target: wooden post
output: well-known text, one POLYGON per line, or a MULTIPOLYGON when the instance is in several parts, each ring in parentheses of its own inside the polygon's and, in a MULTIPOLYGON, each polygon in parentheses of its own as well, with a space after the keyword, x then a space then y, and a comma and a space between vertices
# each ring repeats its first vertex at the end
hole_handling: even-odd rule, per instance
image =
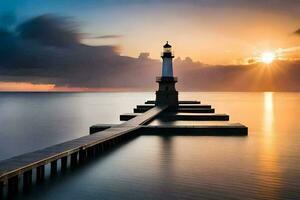
POLYGON ((85 161, 87 157, 87 151, 84 149, 83 149, 79 151, 79 162, 81 163, 85 161))
POLYGON ((61 171, 64 172, 67 170, 67 163, 68 157, 66 156, 64 157, 62 157, 61 160, 61 171))
POLYGON ((77 165, 77 160, 78 152, 74 152, 76 153, 71 154, 71 166, 73 166, 77 165))
POLYGON ((95 157, 96 157, 97 151, 97 145, 94 145, 92 148, 92 156, 95 157))
POLYGON ((96 154, 96 155, 100 153, 100 144, 98 144, 95 146, 96 150, 95 148, 96 154))
POLYGON ((91 147, 90 146, 87 150, 88 155, 88 159, 90 159, 94 157, 95 157, 95 146, 91 147))
POLYGON ((90 147, 86 150, 87 154, 87 159, 91 159, 92 158, 92 154, 91 150, 92 152, 92 147, 90 147))
POLYGON ((104 144, 103 143, 104 142, 100 143, 100 151, 103 152, 104 152, 104 144))
POLYGON ((11 196, 12 196, 18 192, 18 185, 19 179, 18 175, 15 176, 8 179, 8 195, 11 196))
POLYGON ((96 146, 93 146, 91 151, 93 159, 95 156, 96 158, 96 146))
POLYGON ((57 160, 55 160, 51 162, 51 169, 50 172, 51 170, 50 174, 52 177, 56 175, 57 173, 57 160))
POLYGON ((36 182, 39 183, 43 182, 43 181, 45 177, 45 167, 46 166, 42 165, 36 168, 36 182))
POLYGON ((24 172, 23 177, 23 191, 27 191, 31 188, 32 184, 32 170, 27 170, 29 171, 24 172))

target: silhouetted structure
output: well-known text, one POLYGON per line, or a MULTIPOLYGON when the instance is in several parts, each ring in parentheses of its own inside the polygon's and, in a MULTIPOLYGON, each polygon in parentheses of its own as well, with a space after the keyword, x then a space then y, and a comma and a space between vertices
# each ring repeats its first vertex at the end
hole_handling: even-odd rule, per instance
POLYGON ((162 57, 163 61, 162 66, 162 73, 161 77, 157 77, 155 81, 159 83, 159 88, 156 92, 156 105, 159 106, 167 105, 168 106, 177 107, 178 105, 178 93, 175 88, 175 84, 177 81, 177 77, 173 77, 173 67, 172 60, 174 56, 172 52, 172 46, 167 42, 163 47, 162 57))

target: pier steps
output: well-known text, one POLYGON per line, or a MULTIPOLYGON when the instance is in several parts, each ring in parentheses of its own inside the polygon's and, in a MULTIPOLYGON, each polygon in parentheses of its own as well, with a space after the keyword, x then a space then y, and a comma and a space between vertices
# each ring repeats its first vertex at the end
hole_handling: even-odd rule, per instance
POLYGON ((114 126, 118 126, 120 124, 98 124, 91 126, 89 129, 90 135, 91 133, 95 133, 98 132, 103 131, 110 128, 114 126))
MULTIPOLYGON (((196 107, 191 107, 179 106, 177 110, 180 112, 198 113, 213 113, 216 111, 209 105, 200 105, 196 107)), ((135 113, 143 113, 147 111, 153 107, 149 107, 140 105, 136 107, 138 108, 134 108, 133 111, 135 113)))
MULTIPOLYGON (((180 104, 179 103, 178 108, 211 108, 211 105, 194 104, 180 104)), ((137 105, 136 108, 141 109, 150 109, 156 106, 153 104, 146 104, 144 105, 137 105)))
POLYGON ((215 111, 215 109, 211 108, 178 108, 178 112, 193 113, 214 113, 215 111))
MULTIPOLYGON (((179 101, 179 104, 199 104, 202 102, 193 100, 191 101, 179 101)), ((155 100, 149 100, 144 103, 146 104, 155 104, 155 100)))
POLYGON ((245 126, 239 123, 228 123, 221 125, 213 124, 193 125, 195 126, 187 125, 153 125, 143 126, 140 130, 139 128, 139 132, 143 131, 143 135, 165 135, 196 136, 246 136, 248 133, 248 128, 245 126))
MULTIPOLYGON (((180 120, 190 120, 209 121, 228 121, 229 119, 229 115, 225 114, 204 113, 201 114, 195 113, 165 113, 167 114, 163 114, 160 118, 162 118, 165 120, 171 121, 180 120)), ((135 117, 141 115, 141 113, 127 113, 120 115, 120 121, 126 121, 130 120, 135 117)))
POLYGON ((143 113, 127 113, 120 115, 120 121, 126 121, 130 120, 135 117, 142 114, 143 113))
POLYGON ((182 120, 191 121, 195 120, 200 121, 228 121, 229 119, 229 115, 225 114, 204 113, 199 114, 191 113, 177 113, 173 114, 166 114, 161 117, 168 121, 173 121, 182 120))
MULTIPOLYGON (((154 122, 152 126, 152 124, 139 126, 139 129, 137 129, 137 134, 140 135, 180 135, 185 136, 183 135, 202 136, 246 136, 248 131, 247 127, 239 123, 230 123, 226 122, 222 123, 208 123, 204 122, 203 124, 193 125, 186 125, 162 124, 158 124, 154 122)), ((94 127, 95 131, 97 129, 97 125, 95 125, 94 127)), ((100 130, 101 129, 101 125, 100 125, 99 129, 100 130)), ((92 134, 94 133, 89 133, 92 134)))

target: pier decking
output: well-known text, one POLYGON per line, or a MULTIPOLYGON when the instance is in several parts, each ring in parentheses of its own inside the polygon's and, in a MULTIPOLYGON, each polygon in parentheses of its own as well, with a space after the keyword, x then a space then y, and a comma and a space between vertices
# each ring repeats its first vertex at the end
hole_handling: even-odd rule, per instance
POLYGON ((74 166, 83 161, 96 155, 116 144, 133 136, 140 135, 189 135, 212 136, 246 136, 248 129, 244 125, 237 123, 229 123, 229 116, 225 114, 215 114, 213 108, 209 105, 203 105, 198 101, 181 101, 178 107, 170 109, 166 106, 158 107, 154 105, 155 101, 147 101, 145 105, 139 105, 134 109, 134 113, 129 113, 120 115, 120 120, 127 121, 121 124, 105 124, 95 125, 90 127, 90 135, 55 145, 36 151, 11 158, 6 160, 0 161, 0 195, 7 194, 8 196, 19 191, 19 185, 23 185, 23 191, 29 190, 33 182, 39 183, 42 182, 45 176, 45 165, 50 164, 50 170, 51 176, 57 174, 58 168, 58 160, 60 163, 60 170, 65 171, 70 166, 74 166), (36 175, 36 181, 33 180, 33 171, 36 175), (202 124, 193 122, 203 122, 202 124), (5 192, 3 188, 8 188, 5 192), (23 180, 21 184, 19 180, 23 180))

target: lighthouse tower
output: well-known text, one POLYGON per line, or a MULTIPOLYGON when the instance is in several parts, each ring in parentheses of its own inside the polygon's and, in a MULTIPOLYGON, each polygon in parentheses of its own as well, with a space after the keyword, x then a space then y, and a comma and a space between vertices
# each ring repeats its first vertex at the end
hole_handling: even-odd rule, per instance
POLYGON ((178 105, 178 93, 175 88, 175 84, 177 81, 177 77, 173 77, 173 65, 172 60, 174 56, 172 52, 172 47, 168 42, 163 46, 162 59, 163 59, 162 66, 162 74, 161 76, 156 78, 156 82, 160 83, 159 84, 159 88, 157 92, 156 90, 156 104, 157 106, 166 105, 173 107, 179 106, 178 105))

